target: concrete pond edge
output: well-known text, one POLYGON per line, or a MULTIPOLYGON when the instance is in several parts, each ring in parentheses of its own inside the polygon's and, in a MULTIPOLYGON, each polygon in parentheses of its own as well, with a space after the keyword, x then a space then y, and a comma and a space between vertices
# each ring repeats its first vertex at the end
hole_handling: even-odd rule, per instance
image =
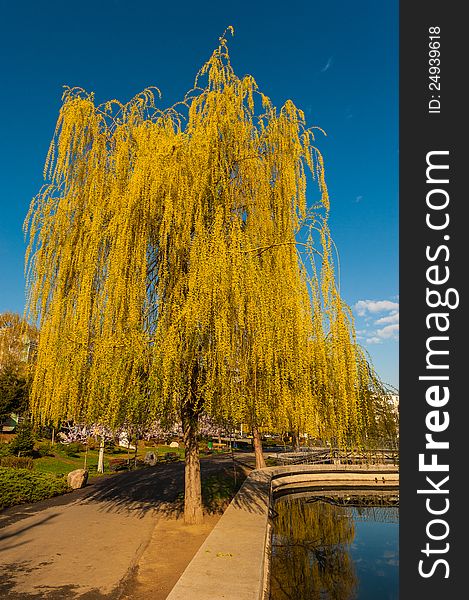
POLYGON ((398 468, 391 465, 296 465, 280 467, 270 467, 252 472, 247 478, 219 521, 204 542, 168 596, 166 600, 268 600, 270 575, 269 570, 271 535, 271 520, 269 516, 275 494, 310 489, 352 489, 362 488, 368 490, 390 488, 395 489, 399 484, 398 468))

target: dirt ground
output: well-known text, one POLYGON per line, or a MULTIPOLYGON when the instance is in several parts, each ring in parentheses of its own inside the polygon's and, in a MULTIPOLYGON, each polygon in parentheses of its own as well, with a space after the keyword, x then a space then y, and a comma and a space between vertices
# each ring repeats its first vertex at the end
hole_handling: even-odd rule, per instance
POLYGON ((220 518, 220 514, 206 515, 203 525, 185 526, 182 518, 164 517, 158 520, 148 545, 135 569, 123 586, 122 600, 165 600, 179 578, 203 542, 220 518))
MULTIPOLYGON (((98 479, 84 489, 53 499, 32 505, 14 507, 0 513, 0 598, 15 600, 149 600, 164 600, 222 514, 221 506, 209 502, 208 512, 201 526, 184 526, 182 517, 183 463, 172 463, 98 479)), ((206 481, 215 476, 233 474, 234 464, 230 457, 218 456, 201 460, 202 480, 206 481)), ((237 477, 241 480, 249 470, 237 465, 237 477)))

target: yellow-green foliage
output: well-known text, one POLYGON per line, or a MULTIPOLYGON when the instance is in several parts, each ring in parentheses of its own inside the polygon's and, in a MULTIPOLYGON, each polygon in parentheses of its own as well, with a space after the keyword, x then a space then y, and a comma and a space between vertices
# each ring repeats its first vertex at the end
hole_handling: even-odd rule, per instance
POLYGON ((27 253, 30 315, 39 320, 41 332, 32 395, 32 412, 43 421, 71 418, 117 424, 138 414, 176 418, 188 403, 195 414, 202 410, 217 418, 243 420, 288 429, 297 427, 316 435, 361 439, 367 424, 361 398, 369 382, 366 361, 355 340, 351 315, 336 291, 327 218, 329 206, 322 156, 314 145, 313 129, 306 129, 304 115, 290 100, 278 111, 249 75, 239 79, 231 68, 225 37, 198 75, 194 87, 179 105, 163 111, 156 109, 154 90, 148 88, 125 105, 114 100, 96 107, 93 96, 80 89, 66 89, 45 170, 48 182, 32 203, 28 220, 30 245, 27 253), (315 179, 318 199, 315 208, 307 208, 306 179, 315 179))

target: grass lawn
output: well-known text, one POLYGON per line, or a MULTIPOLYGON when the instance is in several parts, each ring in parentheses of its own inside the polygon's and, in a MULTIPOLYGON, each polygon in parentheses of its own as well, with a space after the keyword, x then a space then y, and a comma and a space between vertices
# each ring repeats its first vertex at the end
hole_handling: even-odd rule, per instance
MULTIPOLYGON (((61 445, 51 447, 48 455, 33 459, 33 472, 46 473, 57 475, 66 475, 71 471, 86 467, 91 476, 99 476, 97 469, 99 452, 97 448, 69 455, 61 445)), ((184 460, 184 448, 180 446, 175 448, 165 445, 146 445, 145 441, 140 441, 138 446, 137 459, 141 466, 147 452, 154 452, 158 458, 158 462, 164 462, 168 460, 184 460), (166 456, 170 452, 170 458, 166 456)), ((110 462, 117 460, 125 461, 129 458, 133 467, 135 455, 135 451, 117 447, 113 451, 104 453, 104 474, 109 474, 115 472, 110 466, 110 462)), ((201 444, 201 459, 205 456, 206 444, 201 444)), ((214 450, 212 454, 225 453, 226 451, 214 450)), ((38 445, 47 444, 48 440, 41 440, 38 445)))
MULTIPOLYGON (((52 448, 51 453, 54 456, 45 456, 40 458, 34 459, 34 470, 40 472, 58 474, 66 474, 75 469, 84 468, 85 464, 85 452, 80 452, 73 456, 68 456, 64 451, 52 448)), ((184 460, 184 448, 180 447, 176 448, 171 448, 167 445, 153 446, 146 446, 141 442, 138 448, 137 459, 141 461, 144 459, 146 453, 151 451, 156 453, 159 460, 164 460, 166 454, 170 452, 177 455, 177 460, 184 460)), ((126 449, 118 448, 113 452, 109 453, 105 452, 104 459, 104 465, 105 475, 112 472, 109 461, 113 459, 119 459, 126 460, 128 455, 132 464, 135 454, 135 450, 131 450, 128 454, 126 449)), ((98 456, 99 452, 96 448, 95 450, 88 450, 86 458, 86 467, 92 476, 101 475, 97 473, 98 456)))
MULTIPOLYGON (((71 471, 85 467, 85 455, 86 457, 86 466, 91 476, 101 476, 97 472, 99 449, 91 449, 86 452, 77 452, 74 456, 67 455, 63 446, 59 445, 51 448, 48 455, 32 459, 33 464, 32 468, 16 468, 0 467, 0 509, 26 502, 33 502, 67 492, 66 476, 71 471)), ((207 480, 203 482, 203 498, 205 509, 211 512, 222 512, 239 487, 246 475, 240 472, 238 478, 234 481, 231 471, 225 473, 209 476, 207 480)), ((158 457, 158 462, 166 463, 166 453, 171 453, 171 461, 177 460, 184 461, 184 447, 172 448, 168 445, 146 446, 142 440, 139 444, 137 455, 138 466, 142 466, 145 454, 150 451, 156 453, 158 457)), ((129 457, 132 467, 136 452, 116 447, 113 452, 105 452, 104 459, 104 474, 110 474, 116 472, 110 468, 110 461, 117 458, 125 462, 129 457)), ((180 495, 181 511, 183 504, 183 494, 180 495)), ((204 458, 203 445, 201 445, 201 458, 204 458)), ((222 452, 215 450, 214 455, 222 452)))
MULTIPOLYGON (((54 456, 45 456, 40 458, 34 459, 34 470, 40 472, 46 473, 61 474, 65 475, 74 470, 84 468, 85 462, 85 453, 78 453, 76 457, 67 456, 63 451, 54 451, 54 456)), ((99 475, 97 472, 98 456, 98 451, 89 450, 87 457, 87 468, 92 475, 99 475)), ((109 471, 109 455, 105 456, 105 471, 109 471)), ((121 457, 123 455, 120 454, 115 456, 121 457)))

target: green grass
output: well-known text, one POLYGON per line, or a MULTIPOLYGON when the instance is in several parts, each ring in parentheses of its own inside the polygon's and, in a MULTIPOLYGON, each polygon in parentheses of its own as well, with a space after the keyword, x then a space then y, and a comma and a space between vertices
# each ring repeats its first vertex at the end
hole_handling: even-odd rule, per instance
MULTIPOLYGON (((236 476, 231 468, 226 468, 222 471, 202 478, 202 498, 204 511, 209 514, 222 514, 238 491, 248 475, 248 470, 241 468, 236 470, 236 476)), ((184 491, 181 491, 172 503, 173 508, 178 514, 182 514, 184 510, 184 491)))
MULTIPOLYGON (((49 455, 33 459, 33 472, 57 475, 66 475, 71 471, 85 467, 85 452, 78 452, 74 455, 70 456, 60 447, 55 446, 50 449, 49 455)), ((167 445, 158 445, 146 446, 141 442, 138 449, 137 458, 141 463, 146 453, 151 451, 156 453, 159 461, 164 462, 165 455, 169 452, 177 455, 179 460, 184 460, 184 447, 171 448, 167 445)), ((126 460, 128 455, 132 465, 134 457, 134 450, 128 454, 126 449, 116 448, 114 452, 105 452, 104 461, 104 474, 114 473, 110 470, 109 461, 117 458, 126 460)), ((98 457, 99 452, 98 449, 90 449, 87 454, 86 461, 86 466, 91 476, 102 475, 97 473, 98 457)), ((223 451, 214 451, 213 454, 223 453, 223 451)), ((47 440, 43 440, 39 445, 47 443, 47 440)), ((201 458, 204 458, 204 452, 201 451, 201 458)), ((201 450, 205 445, 201 444, 201 450)))
MULTIPOLYGON (((34 459, 34 470, 42 473, 61 474, 65 475, 71 471, 77 469, 84 468, 85 460, 85 452, 80 452, 75 456, 69 456, 63 451, 52 447, 50 455, 34 459)), ((151 451, 156 453, 159 460, 163 459, 166 453, 171 452, 178 454, 179 461, 184 459, 184 448, 171 448, 165 445, 161 446, 146 446, 140 445, 138 450, 137 457, 140 461, 144 458, 146 453, 151 451)), ((104 458, 104 465, 105 475, 112 472, 109 466, 110 459, 127 459, 128 454, 127 450, 118 448, 113 453, 105 453, 104 458)), ((86 462, 86 467, 92 476, 98 475, 97 470, 99 450, 88 450, 86 462)), ((133 464, 134 455, 134 451, 131 450, 129 454, 131 464, 133 464)))
MULTIPOLYGON (((84 453, 80 453, 75 457, 71 457, 62 452, 57 451, 53 456, 47 456, 35 459, 34 462, 34 470, 42 473, 63 474, 65 475, 71 471, 77 469, 84 468, 84 453)), ((89 472, 96 471, 98 459, 96 451, 89 451, 87 459, 87 468, 91 471, 89 472)))
MULTIPOLYGON (((38 458, 30 459, 33 463, 32 470, 21 468, 0 467, 0 509, 27 502, 35 502, 58 495, 66 493, 69 489, 66 482, 66 475, 71 471, 84 467, 85 452, 79 452, 74 456, 68 456, 63 449, 52 447, 49 455, 38 458)), ((211 512, 219 512, 233 496, 244 477, 241 475, 237 482, 233 481, 231 473, 214 476, 210 476, 203 486, 204 506, 211 512)), ((179 460, 184 460, 184 447, 172 448, 166 445, 152 446, 145 446, 141 444, 138 449, 137 458, 142 461, 146 453, 151 451, 157 453, 159 461, 164 462, 164 455, 169 452, 177 454, 179 460)), ((88 450, 86 461, 86 466, 91 476, 99 475, 97 469, 99 450, 88 450)), ((113 473, 109 467, 109 461, 116 458, 127 459, 128 454, 126 449, 117 449, 113 452, 105 454, 104 460, 105 474, 113 473)), ((134 452, 130 451, 129 456, 132 464, 134 452)))
POLYGON ((231 469, 225 469, 223 472, 209 476, 202 481, 202 494, 204 509, 210 513, 223 513, 229 503, 236 494, 244 481, 246 477, 246 471, 239 469, 237 470, 236 479, 231 469))
POLYGON ((167 445, 159 445, 161 446, 143 447, 139 448, 139 457, 144 458, 145 454, 150 451, 158 454, 158 458, 162 458, 166 453, 170 452, 178 454, 179 460, 183 460, 185 455, 183 447, 172 448, 167 445))
MULTIPOLYGON (((85 464, 85 452, 80 452, 73 456, 68 456, 65 452, 52 448, 51 455, 45 456, 34 460, 34 470, 43 473, 62 474, 66 474, 76 469, 84 468, 85 464)), ((86 467, 91 475, 98 475, 97 470, 99 450, 89 450, 86 457, 86 467)), ((105 453, 104 460, 104 465, 105 473, 111 472, 109 466, 109 460, 113 458, 120 458, 127 459, 127 451, 118 450, 117 452, 109 453, 105 453)), ((131 453, 131 458, 134 456, 131 453)))

